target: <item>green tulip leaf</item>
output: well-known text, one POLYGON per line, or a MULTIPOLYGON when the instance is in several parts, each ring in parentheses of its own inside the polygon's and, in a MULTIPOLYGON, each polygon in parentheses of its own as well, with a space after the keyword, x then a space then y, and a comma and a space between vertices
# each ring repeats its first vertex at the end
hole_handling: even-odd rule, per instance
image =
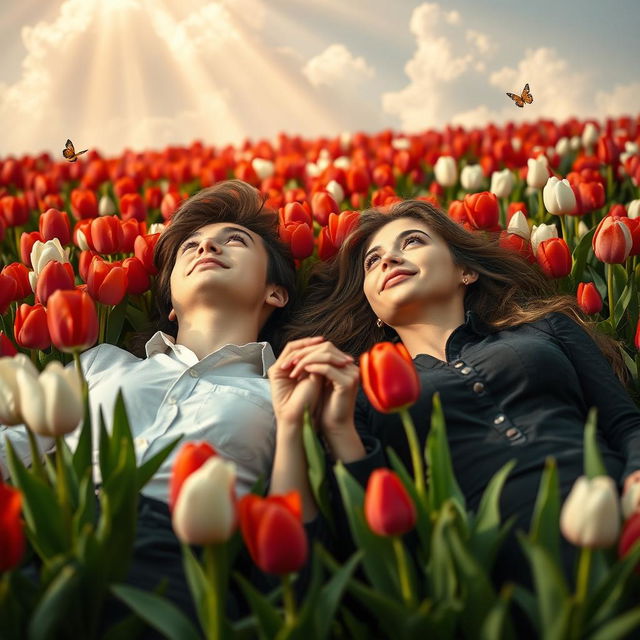
POLYGON ((461 513, 466 513, 465 499, 454 475, 450 452, 447 437, 444 415, 438 393, 433 395, 431 423, 431 427, 426 444, 426 454, 429 482, 428 491, 431 511, 439 511, 447 500, 452 499, 457 505, 461 513))
POLYGON ((436 602, 451 602, 455 601, 459 592, 459 585, 452 552, 448 538, 448 529, 455 520, 455 508, 451 501, 440 509, 434 527, 431 540, 430 571, 428 576, 431 581, 432 592, 436 602))
POLYGON ((547 550, 556 565, 561 566, 559 523, 561 506, 557 466, 554 458, 547 458, 541 479, 532 518, 529 540, 547 550))
POLYGON ((391 540, 376 534, 371 530, 366 522, 363 510, 364 496, 364 490, 360 485, 347 471, 342 463, 338 462, 335 466, 335 474, 341 494, 353 538, 357 545, 364 553, 362 562, 365 573, 374 587, 386 596, 400 598, 400 591, 396 580, 395 559, 391 540))
POLYGON ((73 516, 73 530, 77 537, 85 526, 90 525, 92 529, 95 522, 96 514, 96 501, 93 480, 91 470, 87 470, 84 477, 81 479, 78 492, 79 505, 73 516))
POLYGON ((125 295, 124 299, 118 304, 112 307, 108 312, 105 336, 105 342, 111 344, 116 345, 118 344, 125 318, 127 309, 127 299, 129 297, 125 295))
POLYGON ((303 429, 303 441, 308 467, 308 475, 312 493, 319 510, 322 515, 328 524, 332 532, 335 534, 335 526, 330 501, 326 470, 326 458, 324 450, 313 428, 309 410, 305 409, 303 429))
POLYGON ((616 327, 618 327, 629 304, 635 292, 635 280, 631 279, 627 285, 626 285, 617 299, 614 308, 614 323, 616 327))
POLYGON ((572 260, 573 264, 571 272, 571 279, 575 286, 584 279, 584 270, 590 253, 593 254, 592 245, 592 239, 595 232, 595 227, 587 232, 580 240, 577 245, 572 254, 572 260))
POLYGON ((149 625, 171 640, 200 640, 200 634, 190 621, 173 603, 162 597, 128 585, 119 584, 111 586, 111 591, 133 611, 149 625))
POLYGON ((251 583, 238 573, 234 571, 234 577, 240 586, 245 597, 248 602, 251 609, 258 621, 258 627, 259 637, 264 640, 274 640, 284 623, 283 619, 281 615, 270 599, 258 591, 251 583))
POLYGON ((640 627, 640 606, 637 606, 632 609, 617 617, 599 629, 594 633, 588 636, 589 640, 622 640, 626 638, 635 637, 630 635, 633 630, 637 632, 640 627))
POLYGON ((493 605, 484 618, 478 636, 478 640, 494 640, 498 639, 511 640, 515 637, 509 614, 509 608, 513 592, 513 585, 504 585, 501 592, 493 605))
POLYGON ((607 475, 607 471, 602 459, 597 443, 596 433, 597 425, 597 409, 593 406, 589 411, 584 431, 584 472, 587 477, 591 479, 599 475, 607 475))
POLYGON ((79 440, 73 455, 73 466, 77 478, 83 477, 87 470, 92 469, 93 465, 92 422, 90 407, 87 395, 84 399, 84 415, 82 424, 80 428, 80 433, 79 440))
POLYGON ((517 584, 513 584, 512 598, 525 613, 533 625, 539 637, 542 633, 540 620, 537 603, 535 596, 529 589, 517 584))
POLYGON ((28 636, 30 640, 49 640, 54 637, 60 637, 63 627, 68 629, 68 615, 69 611, 76 601, 81 583, 81 576, 76 567, 68 564, 59 570, 39 601, 36 609, 32 612, 29 627, 28 636))

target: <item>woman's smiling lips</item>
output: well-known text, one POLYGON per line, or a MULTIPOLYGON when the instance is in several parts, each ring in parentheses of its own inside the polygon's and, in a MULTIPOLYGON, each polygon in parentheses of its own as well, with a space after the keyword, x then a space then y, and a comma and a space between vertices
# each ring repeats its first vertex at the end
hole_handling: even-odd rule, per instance
POLYGON ((191 271, 193 271, 197 268, 202 265, 211 265, 224 268, 229 268, 219 260, 210 256, 207 257, 199 259, 194 266, 191 271))
POLYGON ((381 291, 387 288, 395 285, 413 275, 414 275, 414 272, 403 269, 398 269, 391 272, 385 277, 381 291))

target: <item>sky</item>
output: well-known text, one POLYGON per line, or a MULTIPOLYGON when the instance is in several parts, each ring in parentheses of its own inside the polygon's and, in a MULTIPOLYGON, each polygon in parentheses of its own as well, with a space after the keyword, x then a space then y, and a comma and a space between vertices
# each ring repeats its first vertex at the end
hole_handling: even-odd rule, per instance
POLYGON ((93 148, 111 156, 127 149, 160 149, 171 144, 188 144, 197 139, 213 145, 274 138, 279 131, 311 137, 357 131, 376 132, 388 128, 409 134, 456 123, 468 127, 550 118, 559 121, 570 117, 593 118, 640 113, 640 36, 640 3, 636 0, 527 0, 466 0, 426 2, 399 0, 79 0, 2 0, 0 7, 0 157, 45 151, 58 153, 68 137, 80 148, 93 148), (527 82, 535 101, 519 110, 504 92, 519 93, 527 82))

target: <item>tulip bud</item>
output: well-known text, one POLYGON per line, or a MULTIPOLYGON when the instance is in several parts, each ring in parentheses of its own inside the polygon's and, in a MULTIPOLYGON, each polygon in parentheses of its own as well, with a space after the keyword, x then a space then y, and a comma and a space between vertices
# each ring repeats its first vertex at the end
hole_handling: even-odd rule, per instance
POLYGON ((603 301, 594 283, 592 282, 587 283, 579 282, 577 290, 577 297, 578 303, 581 308, 586 314, 590 315, 598 313, 602 310, 603 305, 603 301))
POLYGON ((257 176, 260 180, 264 180, 274 175, 275 167, 273 162, 269 160, 261 158, 253 158, 251 165, 257 176))
POLYGON ((560 517, 560 528, 565 538, 576 546, 592 548, 604 548, 613 545, 617 540, 620 528, 620 508, 617 490, 613 479, 608 476, 597 476, 589 480, 586 476, 581 476, 576 480, 570 493, 563 505, 560 517))
POLYGON ((21 516, 22 496, 19 490, 0 481, 0 550, 0 574, 15 568, 20 564, 25 550, 25 538, 21 516))
POLYGON ((47 263, 53 260, 62 263, 69 263, 68 252, 64 250, 58 238, 52 238, 54 239, 44 242, 35 241, 32 248, 30 258, 34 275, 31 289, 35 290, 35 283, 41 272, 47 263))
POLYGON ((20 390, 17 379, 17 372, 22 369, 27 369, 32 375, 37 376, 38 372, 27 356, 20 353, 14 356, 0 357, 0 424, 11 426, 23 423, 22 414, 20 408, 20 390))
POLYGON ((57 237, 61 245, 65 245, 69 243, 71 239, 71 232, 68 217, 66 211, 60 211, 54 208, 50 208, 46 212, 42 213, 39 219, 39 231, 44 241, 52 240, 57 237))
POLYGON ((578 226, 578 237, 581 238, 586 234, 588 233, 590 229, 589 228, 583 220, 580 220, 578 226))
POLYGON ((569 139, 566 137, 561 137, 557 142, 555 146, 555 151, 560 157, 568 155, 571 151, 571 145, 569 139))
POLYGON ((130 220, 145 221, 147 216, 147 207, 141 195, 137 192, 123 195, 120 201, 120 211, 122 220, 125 221, 130 220))
POLYGON ((18 345, 30 349, 38 349, 43 350, 48 348, 51 344, 50 334, 47 325, 47 314, 45 309, 42 304, 36 304, 32 306, 23 303, 17 310, 14 322, 14 337, 18 345))
POLYGON ((546 184, 549 177, 548 164, 547 158, 543 155, 536 158, 529 158, 527 162, 528 167, 526 181, 528 186, 537 189, 542 189, 546 184))
POLYGON ((594 253, 598 260, 607 264, 621 263, 625 262, 629 255, 633 246, 633 240, 631 232, 625 223, 618 219, 607 216, 601 220, 597 227, 592 239, 592 245, 594 253))
POLYGON ((122 301, 127 291, 127 272, 121 267, 104 261, 100 257, 96 256, 92 260, 89 266, 86 283, 88 292, 94 300, 106 305, 117 305, 122 301))
MULTIPOLYGON (((19 353, 11 340, 7 336, 4 331, 0 331, 0 357, 13 357, 19 353)), ((0 423, 4 422, 0 418, 0 423)))
POLYGON ((493 172, 491 176, 491 182, 490 191, 495 194, 499 198, 508 198, 514 186, 514 180, 512 172, 508 169, 503 170, 493 172))
POLYGON ((98 253, 105 254, 113 254, 121 251, 124 237, 120 220, 116 215, 100 217, 93 220, 88 228, 91 238, 90 244, 98 253))
POLYGON ((543 199, 545 207, 549 213, 556 215, 570 215, 576 210, 576 198, 570 184, 567 179, 559 180, 555 176, 551 176, 544 187, 543 192, 543 199))
POLYGON ((595 145, 598 140, 599 134, 598 130, 594 124, 590 122, 587 122, 583 130, 581 139, 582 145, 585 149, 589 150, 595 145))
POLYGON ((59 349, 66 352, 81 351, 94 345, 98 336, 98 320, 95 305, 88 293, 77 289, 72 291, 64 290, 59 290, 53 293, 48 300, 46 322, 53 344, 59 349))
POLYGON ((498 225, 499 215, 499 206, 495 194, 485 191, 480 193, 468 194, 465 196, 463 201, 467 220, 474 229, 493 229, 498 225))
POLYGON ((340 183, 332 179, 326 186, 326 190, 334 199, 338 204, 342 202, 345 196, 344 191, 340 183))
POLYGON ((460 176, 460 181, 463 188, 468 191, 476 191, 481 189, 484 179, 484 175, 482 169, 477 163, 473 165, 466 165, 462 170, 460 176))
MULTIPOLYGON (((618 545, 618 554, 621 558, 627 555, 627 554, 636 543, 640 536, 640 512, 636 512, 631 515, 624 524, 618 545)), ((635 569, 637 574, 640 570, 638 564, 635 569)))
POLYGON ((536 254, 538 246, 542 241, 552 238, 558 238, 558 231, 556 225, 550 225, 542 224, 538 226, 533 225, 531 232, 530 239, 533 253, 536 254))
POLYGON ((363 388, 369 400, 378 411, 385 413, 400 411, 415 403, 419 396, 420 390, 420 381, 411 357, 403 344, 397 343, 383 342, 375 345, 367 352, 363 353, 360 357, 360 365, 363 388))
POLYGON ((374 533, 381 536, 389 536, 402 535, 412 529, 416 523, 416 508, 402 483, 396 474, 387 469, 377 469, 370 476, 365 494, 364 507, 365 516, 368 524, 374 533))
POLYGON ((107 194, 101 196, 98 207, 98 212, 100 216, 104 216, 113 215, 116 213, 116 209, 115 205, 113 201, 107 194))
POLYGON ((636 199, 628 203, 627 208, 628 214, 627 214, 629 218, 635 219, 640 217, 640 199, 636 199))
POLYGON ((83 219, 94 218, 98 216, 98 205, 95 193, 89 189, 84 189, 74 189, 71 193, 71 212, 76 219, 83 219))
POLYGON ((183 445, 178 452, 173 463, 169 487, 169 507, 172 512, 175 507, 177 499, 186 478, 198 469, 210 458, 216 455, 215 449, 207 442, 203 441, 201 442, 188 442, 183 445))
POLYGON ((50 261, 45 266, 38 277, 35 292, 36 296, 36 300, 46 306, 48 299, 52 293, 58 290, 73 290, 75 286, 73 269, 70 263, 62 263, 55 261, 50 261))
POLYGON ((507 230, 509 233, 518 235, 527 240, 529 240, 531 233, 526 217, 522 211, 517 211, 511 218, 508 225, 507 230))
POLYGON ((7 310, 9 306, 17 297, 18 286, 15 280, 10 276, 0 272, 0 315, 3 315, 7 310))
POLYGON ((138 295, 147 291, 150 287, 150 280, 149 275, 141 262, 135 257, 129 257, 122 261, 122 267, 126 275, 127 288, 126 293, 138 295))
POLYGON ((306 534, 301 521, 301 507, 299 494, 295 491, 283 496, 269 496, 264 499, 252 494, 245 495, 238 503, 238 510, 241 532, 254 563, 264 572, 281 575, 299 570, 306 561, 308 550, 306 534))
POLYGON ((434 167, 435 179, 442 187, 452 187, 457 183, 458 175, 456 161, 452 156, 440 156, 436 162, 434 167))
POLYGON ((639 352, 640 350, 640 317, 637 322, 636 331, 634 337, 634 345, 639 352))
POLYGON ((628 490, 623 495, 621 501, 622 513, 625 520, 629 519, 632 515, 640 510, 640 483, 635 482, 630 485, 628 490))
POLYGON ((315 220, 322 226, 326 226, 330 213, 339 213, 340 211, 339 207, 333 196, 326 191, 321 191, 313 194, 311 201, 311 207, 315 220))
POLYGON ((137 236, 134 242, 134 254, 142 263, 149 274, 154 275, 158 273, 157 267, 154 262, 154 252, 155 246, 159 238, 160 233, 137 236))
POLYGON ((228 540, 236 529, 235 465, 216 456, 210 458, 200 467, 184 480, 172 513, 173 528, 178 538, 184 543, 200 545, 222 543, 228 540))
POLYGON ((166 226, 162 223, 155 223, 150 225, 148 231, 148 235, 158 235, 164 231, 165 227, 166 226))
POLYGON ((18 370, 16 377, 20 390, 20 408, 24 421, 32 431, 42 436, 54 437, 64 435, 74 430, 82 419, 84 411, 80 376, 74 366, 64 367, 59 361, 51 361, 39 376, 35 375, 27 369, 18 370))
POLYGON ((293 222, 280 226, 279 234, 282 241, 290 245, 292 254, 295 259, 302 260, 306 258, 312 254, 314 249, 314 237, 312 229, 307 223, 301 222, 293 222))
POLYGON ((563 238, 551 238, 541 242, 537 246, 536 257, 538 262, 547 277, 552 278, 561 278, 567 276, 571 272, 572 266, 572 260, 571 253, 567 244, 563 238))

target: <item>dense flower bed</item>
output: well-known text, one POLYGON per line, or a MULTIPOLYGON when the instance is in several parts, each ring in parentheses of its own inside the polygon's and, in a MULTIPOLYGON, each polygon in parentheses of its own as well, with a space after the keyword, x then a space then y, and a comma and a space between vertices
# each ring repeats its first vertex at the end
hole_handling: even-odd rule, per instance
MULTIPOLYGON (((384 207, 406 198, 428 199, 472 232, 496 234, 501 244, 536 262, 561 292, 573 293, 599 329, 622 340, 631 394, 639 393, 640 310, 636 283, 640 248, 640 116, 597 121, 540 122, 467 131, 455 127, 408 136, 388 131, 309 140, 282 134, 277 140, 214 148, 201 143, 105 158, 92 149, 73 163, 44 154, 0 160, 0 424, 27 424, 33 432, 58 438, 57 456, 26 469, 12 456, 10 483, 0 484, 0 636, 56 637, 67 624, 83 637, 96 637, 101 602, 112 588, 141 618, 173 638, 238 636, 289 637, 304 632, 313 637, 411 637, 431 632, 437 637, 512 637, 511 604, 516 599, 541 637, 618 638, 640 627, 639 588, 633 569, 640 555, 633 544, 640 533, 636 492, 625 500, 623 532, 617 494, 605 478, 595 442, 594 417, 585 428, 585 477, 560 512, 556 471, 551 461, 542 482, 532 531, 521 539, 534 574, 534 592, 509 585, 497 594, 488 576, 504 531, 496 505, 508 468, 498 471, 477 514, 468 513, 451 470, 442 415, 436 407, 426 454, 431 472, 428 486, 400 467, 373 475, 366 494, 340 466, 336 472, 359 553, 340 566, 323 549, 307 550, 296 496, 230 501, 228 491, 207 502, 208 486, 229 487, 235 473, 212 452, 182 449, 175 474, 176 531, 183 541, 206 545, 201 562, 184 546, 191 587, 198 605, 201 629, 161 602, 161 595, 140 593, 120 585, 131 553, 136 496, 167 451, 137 469, 126 414, 120 405, 113 432, 101 439, 103 493, 101 513, 94 512, 89 441, 84 438, 72 454, 61 437, 82 422, 87 434, 86 389, 76 369, 60 367, 97 342, 127 345, 128 336, 145 325, 151 308, 150 289, 156 273, 152 258, 155 243, 181 202, 201 188, 234 176, 257 187, 280 216, 280 230, 303 274, 314 260, 331 260, 365 207, 384 207), (227 558, 237 546, 236 511, 244 540, 255 563, 266 572, 283 576, 283 592, 268 600, 239 577, 254 614, 240 622, 227 622, 221 612, 229 574, 227 558), (561 523, 564 536, 582 548, 575 584, 567 584, 559 569, 557 545, 561 523), (313 577, 305 601, 295 604, 288 577, 312 555, 313 577), (416 526, 420 540, 419 560, 411 563, 401 536, 416 526), (19 569, 36 555, 42 563, 40 580, 26 580, 19 569), (212 518, 194 522, 189 505, 212 505, 212 518), (75 600, 86 603, 81 613, 62 605, 75 600)), ((308 425, 306 443, 317 498, 326 514, 323 457, 308 425)), ((366 365, 394 367, 403 375, 402 354, 378 353, 366 365)), ((366 389, 377 408, 376 389, 366 389)))

